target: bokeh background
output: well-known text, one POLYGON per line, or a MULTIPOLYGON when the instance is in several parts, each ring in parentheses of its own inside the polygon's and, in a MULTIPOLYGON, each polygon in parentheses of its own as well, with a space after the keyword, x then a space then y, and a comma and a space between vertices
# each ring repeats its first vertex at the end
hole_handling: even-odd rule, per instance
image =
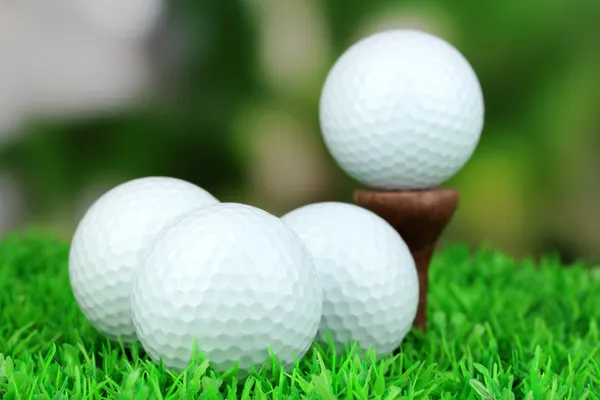
POLYGON ((323 0, 183 0, 168 3, 157 0, 24 0, 0 3, 0 233, 33 228, 50 230, 68 240, 87 207, 110 187, 130 179, 150 175, 171 175, 198 183, 224 201, 245 202, 279 215, 305 203, 329 200, 350 201, 356 185, 334 163, 322 143, 318 121, 318 100, 325 76, 336 59, 353 42, 373 32, 391 28, 417 28, 437 35, 452 43, 467 57, 479 76, 485 95, 486 121, 480 144, 469 164, 446 185, 460 188, 463 202, 443 238, 444 242, 462 241, 474 247, 485 243, 518 257, 557 253, 566 261, 581 259, 600 262, 600 25, 600 1, 495 0, 477 1, 323 0))

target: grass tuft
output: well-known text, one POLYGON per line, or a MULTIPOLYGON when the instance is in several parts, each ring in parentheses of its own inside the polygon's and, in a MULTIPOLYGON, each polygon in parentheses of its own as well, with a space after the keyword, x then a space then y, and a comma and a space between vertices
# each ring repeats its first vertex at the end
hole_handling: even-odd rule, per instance
POLYGON ((238 379, 234 370, 224 374, 215 374, 207 360, 199 360, 183 372, 175 374, 151 362, 139 346, 127 348, 105 340, 92 328, 79 311, 70 290, 68 278, 68 244, 45 235, 30 233, 12 235, 0 241, 0 305, 2 319, 0 330, 0 398, 5 399, 260 399, 452 399, 600 399, 600 338, 598 326, 600 319, 600 270, 574 264, 566 268, 551 256, 535 264, 529 259, 516 263, 512 258, 485 248, 473 253, 463 246, 450 246, 434 258, 431 270, 431 291, 429 299, 429 329, 427 333, 411 332, 404 342, 399 354, 378 360, 372 353, 360 357, 352 347, 343 354, 336 354, 335 349, 315 346, 289 373, 274 361, 272 367, 253 372, 247 379, 238 379))

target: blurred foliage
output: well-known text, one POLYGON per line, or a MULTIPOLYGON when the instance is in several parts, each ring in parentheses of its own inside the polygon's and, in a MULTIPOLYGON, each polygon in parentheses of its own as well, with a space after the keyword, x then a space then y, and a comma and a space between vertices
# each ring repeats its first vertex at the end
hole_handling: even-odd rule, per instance
MULTIPOLYGON (((172 175, 198 183, 225 201, 249 201, 278 213, 305 201, 333 199, 349 201, 356 184, 334 165, 320 143, 318 120, 318 96, 325 74, 338 56, 357 39, 377 29, 409 26, 431 31, 452 43, 468 58, 480 78, 486 102, 486 124, 480 145, 470 163, 447 184, 462 191, 462 205, 447 233, 447 239, 478 243, 483 239, 518 256, 556 249, 567 259, 582 257, 600 261, 600 233, 593 222, 600 220, 600 181, 597 173, 600 168, 600 115, 597 111, 600 89, 600 47, 596 46, 600 33, 600 2, 583 0, 570 2, 488 0, 484 2, 460 1, 335 0, 305 1, 324 22, 323 51, 318 59, 307 57, 305 62, 319 63, 301 87, 279 88, 269 84, 261 54, 261 37, 266 14, 277 4, 272 1, 249 0, 205 1, 187 0, 173 3, 168 22, 148 44, 156 66, 167 78, 151 103, 110 117, 65 122, 31 121, 24 135, 2 149, 1 167, 15 171, 25 181, 33 220, 72 206, 74 196, 93 180, 108 179, 124 180, 143 175, 172 175), (329 177, 327 188, 286 204, 251 194, 249 179, 257 161, 249 152, 256 150, 260 128, 244 130, 250 123, 248 117, 265 109, 291 116, 300 132, 307 132, 329 177), (175 48, 169 47, 172 37, 183 38, 175 48)), ((305 32, 317 32, 315 19, 309 21, 305 32)), ((277 3, 278 9, 300 5, 291 1, 277 3)), ((286 38, 283 32, 281 39, 291 43, 302 38, 286 38)), ((269 122, 264 129, 276 129, 269 122)), ((264 168, 280 169, 276 164, 264 168)))
MULTIPOLYGON (((184 59, 178 59, 177 75, 169 80, 158 97, 151 104, 114 115, 75 121, 59 122, 36 121, 29 124, 22 138, 3 149, 4 166, 16 171, 36 194, 34 211, 45 212, 58 207, 92 179, 115 175, 124 179, 147 175, 170 175, 200 183, 208 189, 217 192, 225 190, 227 185, 238 184, 241 178, 240 167, 231 158, 230 144, 228 140, 229 124, 241 100, 257 89, 254 78, 254 36, 244 8, 238 1, 219 2, 215 1, 203 2, 188 1, 178 3, 171 16, 179 34, 183 34, 185 50, 184 59)), ((151 50, 158 55, 159 63, 164 51, 160 46, 150 43, 151 50)))

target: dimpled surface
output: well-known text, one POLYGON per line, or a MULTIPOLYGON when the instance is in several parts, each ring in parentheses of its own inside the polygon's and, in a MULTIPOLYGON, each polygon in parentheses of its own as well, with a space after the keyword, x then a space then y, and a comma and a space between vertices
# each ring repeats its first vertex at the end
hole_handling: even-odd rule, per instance
POLYGON ((412 326, 417 311, 419 288, 415 263, 407 246, 398 233, 384 220, 370 211, 351 204, 327 202, 308 205, 297 209, 283 216, 282 220, 301 237, 312 256, 323 286, 323 308, 318 337, 319 341, 326 341, 329 332, 339 352, 345 350, 349 341, 358 341, 361 349, 375 348, 378 358, 394 352, 412 326))
POLYGON ((202 188, 182 180, 166 177, 147 177, 130 181, 117 186, 100 197, 88 210, 78 225, 71 244, 69 263, 69 271, 71 286, 76 300, 82 312, 96 329, 111 339, 120 339, 126 342, 136 341, 135 331, 131 317, 129 297, 133 273, 142 261, 142 256, 152 238, 174 218, 194 208, 217 204, 218 200, 202 188))
POLYGON ((143 346, 155 362, 161 359, 167 368, 182 370, 189 365, 194 347, 209 359, 211 367, 218 371, 226 371, 238 363, 240 373, 247 372, 253 366, 259 368, 270 360, 269 347, 278 359, 289 366, 302 358, 312 343, 317 332, 322 309, 322 291, 319 279, 310 255, 297 235, 278 218, 260 209, 240 204, 223 203, 209 209, 192 211, 183 216, 163 230, 150 250, 144 268, 140 269, 133 285, 132 306, 136 330, 143 346))
POLYGON ((324 85, 320 101, 320 122, 325 144, 342 169, 355 179, 372 188, 388 190, 405 190, 424 189, 437 186, 450 178, 464 166, 477 146, 484 123, 484 105, 482 91, 476 75, 466 59, 455 48, 436 36, 413 30, 392 30, 378 33, 362 39, 349 48, 332 67, 324 85))

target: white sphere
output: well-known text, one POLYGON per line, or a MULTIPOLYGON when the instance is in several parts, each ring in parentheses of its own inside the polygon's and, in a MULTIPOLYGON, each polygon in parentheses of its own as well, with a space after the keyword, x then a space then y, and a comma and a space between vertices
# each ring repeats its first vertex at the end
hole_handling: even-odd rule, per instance
POLYGON ((232 203, 223 203, 204 210, 195 210, 180 217, 161 232, 149 253, 143 268, 139 270, 133 285, 131 300, 135 327, 143 347, 155 362, 161 360, 168 369, 184 370, 195 356, 193 350, 201 352, 215 371, 226 371, 238 364, 238 372, 245 376, 253 366, 259 368, 270 363, 269 348, 278 360, 288 367, 302 358, 310 347, 318 330, 322 306, 322 291, 319 279, 310 255, 297 235, 278 218, 262 210, 250 206, 232 203))
POLYGON ((351 204, 326 202, 303 206, 283 216, 282 220, 301 237, 312 256, 323 286, 323 308, 319 331, 317 337, 320 342, 326 342, 330 336, 338 351, 347 350, 347 345, 357 341, 362 350, 374 349, 379 358, 391 353, 398 347, 413 324, 418 306, 419 288, 416 266, 408 247, 400 236, 385 220, 368 210, 351 204))
POLYGON ((327 76, 320 99, 320 124, 326 146, 341 168, 353 178, 372 188, 386 190, 411 190, 431 188, 437 186, 450 178, 466 164, 478 144, 484 121, 484 101, 478 78, 468 62, 459 51, 443 40, 430 34, 414 30, 390 30, 371 35, 355 43, 338 59, 327 76))
POLYGON ((78 225, 71 243, 69 262, 69 275, 74 296, 83 314, 99 332, 114 340, 120 339, 125 343, 137 341, 130 310, 130 297, 133 274, 139 268, 148 245, 156 234, 174 218, 194 208, 209 206, 220 202, 209 193, 192 183, 174 178, 164 177, 147 177, 129 181, 113 188, 98 199, 88 210, 78 225))

